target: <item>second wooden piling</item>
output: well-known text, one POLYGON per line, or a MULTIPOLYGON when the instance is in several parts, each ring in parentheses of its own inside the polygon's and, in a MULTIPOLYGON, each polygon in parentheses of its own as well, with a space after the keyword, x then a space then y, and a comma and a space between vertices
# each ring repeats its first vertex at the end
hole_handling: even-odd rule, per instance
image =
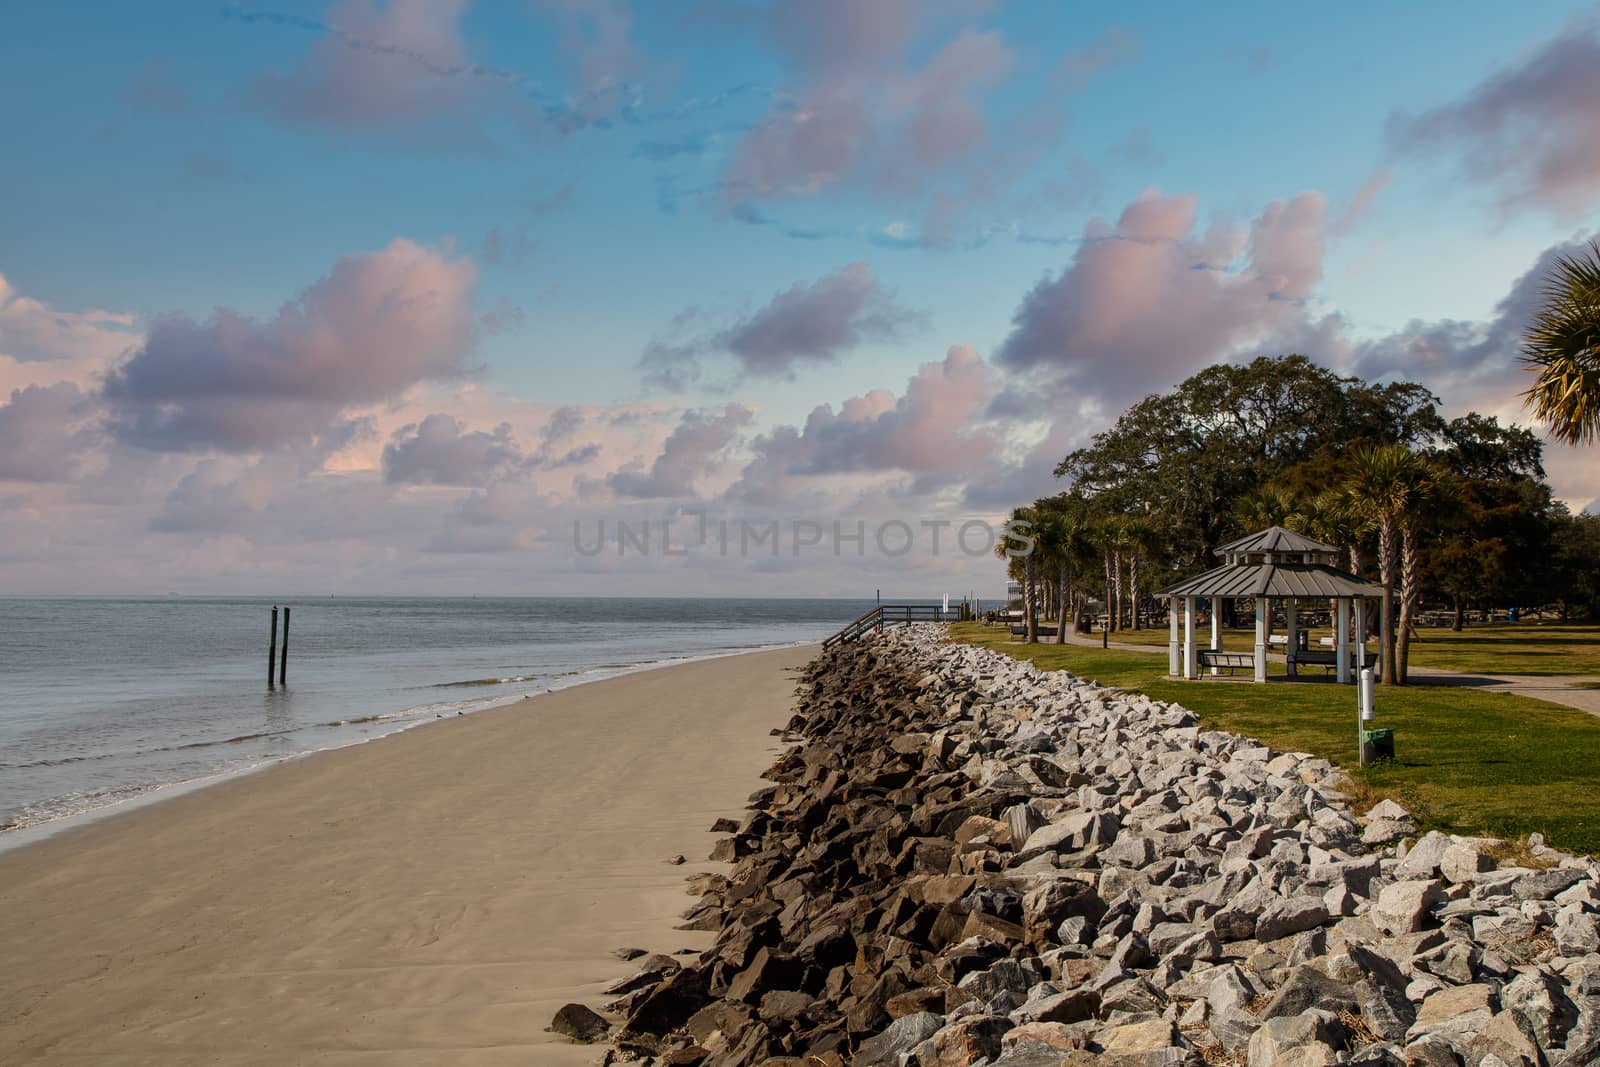
POLYGON ((283 610, 283 638, 278 681, 280 686, 286 686, 287 664, 289 649, 289 638, 290 608, 286 605, 283 610))

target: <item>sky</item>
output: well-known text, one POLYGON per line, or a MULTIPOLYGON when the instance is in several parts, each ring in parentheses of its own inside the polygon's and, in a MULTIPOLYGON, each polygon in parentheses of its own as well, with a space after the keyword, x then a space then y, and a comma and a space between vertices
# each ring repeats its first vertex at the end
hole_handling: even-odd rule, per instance
MULTIPOLYGON (((0 144, 0 591, 17 594, 997 596, 1004 579, 989 542, 1009 507, 1064 488, 1051 470, 1131 403, 1211 364, 1298 351, 1347 376, 1422 381, 1450 415, 1473 409, 1527 425, 1517 345, 1546 267, 1600 230, 1600 9, 1561 3, 1353 4, 1286 17, 1281 4, 1068 6, 951 0, 631 3, 626 0, 341 0, 306 3, 62 3, 0 7, 0 144)), ((1551 485, 1573 510, 1600 510, 1600 450, 1546 444, 1551 485)))

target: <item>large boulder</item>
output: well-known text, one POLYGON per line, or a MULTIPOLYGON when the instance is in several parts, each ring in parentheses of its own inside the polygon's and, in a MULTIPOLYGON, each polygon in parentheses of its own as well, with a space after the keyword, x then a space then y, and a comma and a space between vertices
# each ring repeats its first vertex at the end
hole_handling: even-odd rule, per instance
POLYGON ((1436 880, 1430 878, 1398 882, 1385 887, 1380 893, 1371 913, 1371 920, 1378 929, 1390 936, 1421 931, 1430 920, 1432 909, 1442 901, 1441 887, 1436 880))

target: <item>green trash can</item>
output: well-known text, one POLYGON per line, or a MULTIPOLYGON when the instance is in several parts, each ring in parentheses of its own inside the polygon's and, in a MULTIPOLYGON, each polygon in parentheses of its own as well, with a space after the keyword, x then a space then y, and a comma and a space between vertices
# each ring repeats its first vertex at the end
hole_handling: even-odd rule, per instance
POLYGON ((1362 738, 1366 761, 1370 763, 1380 759, 1395 760, 1394 730, 1389 728, 1362 730, 1362 738))

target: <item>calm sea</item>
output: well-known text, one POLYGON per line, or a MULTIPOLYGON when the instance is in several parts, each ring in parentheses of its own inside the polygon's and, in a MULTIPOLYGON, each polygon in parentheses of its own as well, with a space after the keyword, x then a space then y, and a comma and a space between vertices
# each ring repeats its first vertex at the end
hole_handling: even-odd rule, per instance
POLYGON ((871 601, 811 600, 516 598, 299 600, 286 602, 292 609, 288 687, 268 690, 265 670, 271 600, 184 597, 161 599, 0 599, 0 827, 12 831, 139 797, 162 787, 236 772, 312 751, 357 742, 434 719, 646 666, 820 639, 871 606, 871 601))

